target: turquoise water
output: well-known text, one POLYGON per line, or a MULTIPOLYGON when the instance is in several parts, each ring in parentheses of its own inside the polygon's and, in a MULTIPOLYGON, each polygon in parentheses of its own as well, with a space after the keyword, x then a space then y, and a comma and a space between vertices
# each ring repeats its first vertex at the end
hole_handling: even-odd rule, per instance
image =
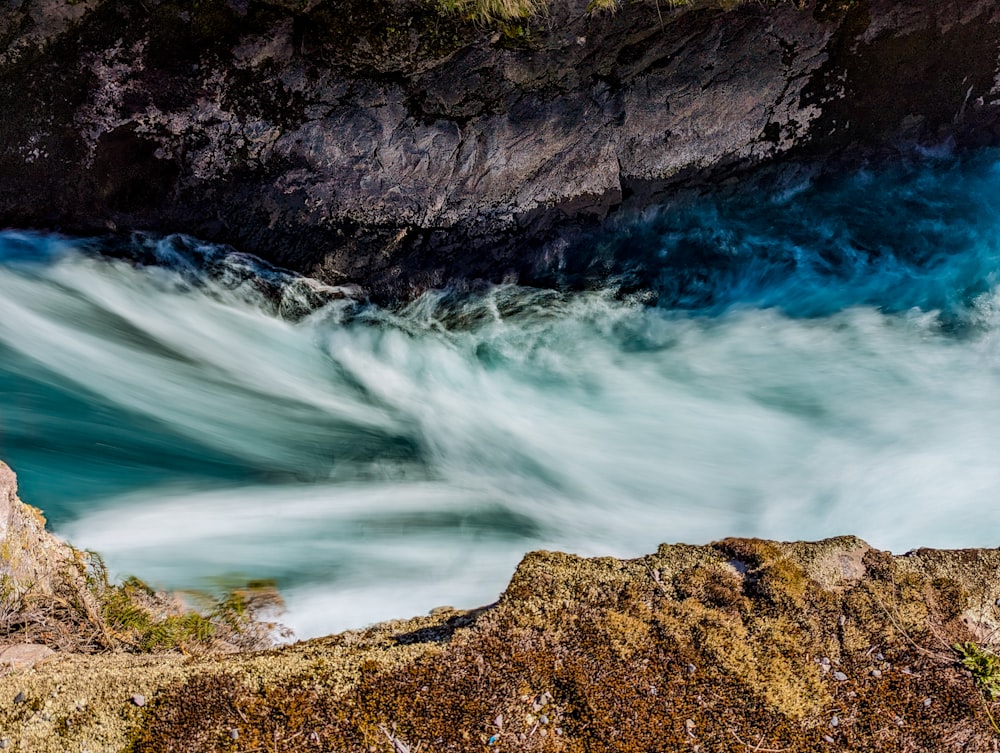
POLYGON ((594 257, 625 260, 625 272, 599 290, 571 294, 504 286, 471 296, 434 292, 397 311, 363 304, 355 291, 340 291, 276 271, 246 256, 183 237, 134 239, 128 259, 109 258, 96 242, 8 231, 0 236, 0 455, 18 471, 24 499, 43 508, 57 532, 103 553, 115 572, 135 573, 163 587, 201 587, 253 577, 277 578, 289 601, 288 623, 303 637, 448 604, 473 606, 495 600, 524 551, 541 548, 636 557, 664 541, 704 542, 732 534, 801 539, 855 532, 881 547, 996 546, 1000 513, 993 503, 1000 489, 1000 164, 993 153, 963 159, 929 158, 889 171, 857 173, 835 182, 663 208, 593 244, 594 257))

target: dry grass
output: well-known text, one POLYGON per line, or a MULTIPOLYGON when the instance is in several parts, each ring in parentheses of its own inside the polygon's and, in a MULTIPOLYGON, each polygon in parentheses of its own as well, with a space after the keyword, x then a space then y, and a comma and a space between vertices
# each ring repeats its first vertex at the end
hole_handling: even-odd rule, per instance
MULTIPOLYGON (((484 24, 522 22, 537 17, 546 15, 549 9, 549 0, 437 0, 439 6, 443 11, 461 16, 471 21, 484 24)), ((656 6, 658 12, 694 5, 701 7, 709 4, 695 0, 591 0, 587 7, 587 13, 615 13, 628 4, 643 3, 656 6)), ((749 1, 747 0, 713 0, 715 5, 724 10, 730 10, 749 1)))
POLYGON ((440 0, 441 7, 447 12, 454 13, 476 22, 484 23, 507 22, 525 20, 543 14, 547 8, 547 0, 440 0))
POLYGON ((157 592, 135 577, 120 583, 113 583, 101 558, 94 553, 71 550, 75 556, 45 590, 31 590, 15 595, 8 592, 2 600, 3 608, 0 614, 0 631, 8 641, 40 643, 64 652, 89 653, 121 650, 140 653, 178 650, 188 654, 264 648, 273 644, 274 635, 281 627, 257 617, 280 610, 281 599, 271 584, 256 584, 229 593, 220 599, 206 599, 203 609, 193 610, 178 598, 157 592))

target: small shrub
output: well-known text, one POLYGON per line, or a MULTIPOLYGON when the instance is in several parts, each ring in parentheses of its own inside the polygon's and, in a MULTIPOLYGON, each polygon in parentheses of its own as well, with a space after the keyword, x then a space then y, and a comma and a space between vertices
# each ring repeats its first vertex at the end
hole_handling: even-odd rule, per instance
POLYGON ((440 8, 446 12, 460 15, 474 22, 485 23, 507 22, 528 19, 542 14, 547 8, 547 0, 439 0, 440 8))
POLYGON ((119 583, 112 582, 104 561, 96 553, 73 550, 74 559, 52 583, 52 590, 31 590, 15 599, 4 593, 0 582, 0 626, 7 636, 48 645, 59 650, 89 653, 116 650, 139 652, 175 651, 204 652, 267 648, 285 631, 279 624, 261 618, 280 613, 283 603, 272 582, 254 582, 226 593, 219 599, 200 593, 200 608, 193 609, 177 598, 156 591, 138 578, 130 577, 119 583))
POLYGON ((952 647, 958 655, 960 665, 971 673, 976 684, 985 695, 994 701, 1000 694, 1000 658, 990 650, 982 648, 972 641, 961 643, 955 643, 952 647))

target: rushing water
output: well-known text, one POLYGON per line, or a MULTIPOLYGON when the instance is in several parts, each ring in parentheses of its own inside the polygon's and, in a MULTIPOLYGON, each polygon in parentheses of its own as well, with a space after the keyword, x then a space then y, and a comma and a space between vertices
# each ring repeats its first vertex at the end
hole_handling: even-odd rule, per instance
POLYGON ((1000 187, 999 157, 989 152, 962 160, 943 158, 772 195, 702 201, 661 211, 595 244, 595 253, 631 258, 653 282, 647 295, 620 296, 613 290, 567 294, 505 286, 475 295, 430 294, 395 312, 368 306, 230 251, 183 238, 137 239, 130 261, 95 253, 93 243, 9 231, 0 235, 0 451, 20 475, 23 498, 45 509, 56 531, 105 555, 113 569, 168 587, 203 587, 255 577, 276 578, 290 603, 289 623, 301 637, 449 604, 472 606, 494 600, 523 553, 536 547, 636 557, 664 541, 704 542, 733 534, 798 539, 855 533, 884 548, 996 546, 1000 519, 1000 187))

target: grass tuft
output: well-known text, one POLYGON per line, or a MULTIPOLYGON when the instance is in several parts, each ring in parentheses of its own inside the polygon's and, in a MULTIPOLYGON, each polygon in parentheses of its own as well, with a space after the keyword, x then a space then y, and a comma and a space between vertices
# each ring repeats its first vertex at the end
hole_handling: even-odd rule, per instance
MULTIPOLYGON (((440 8, 445 12, 459 15, 471 21, 487 24, 525 20, 541 15, 547 10, 547 0, 439 0, 440 8)), ((598 0, 603 3, 608 0, 598 0)))
POLYGON ((3 608, 0 612, 0 626, 5 636, 29 642, 43 643, 59 650, 92 653, 115 650, 141 653, 171 651, 194 653, 267 648, 282 629, 278 624, 260 619, 263 615, 279 613, 283 604, 272 583, 254 582, 215 598, 200 593, 201 609, 192 609, 179 599, 156 591, 138 578, 130 577, 119 583, 113 582, 101 557, 95 553, 72 550, 75 558, 53 582, 53 590, 31 591, 17 596, 0 584, 3 608))
POLYGON ((993 652, 980 646, 971 640, 963 643, 955 643, 952 647, 959 657, 959 664, 971 673, 976 684, 984 694, 992 700, 996 700, 1000 695, 1000 658, 993 652))

